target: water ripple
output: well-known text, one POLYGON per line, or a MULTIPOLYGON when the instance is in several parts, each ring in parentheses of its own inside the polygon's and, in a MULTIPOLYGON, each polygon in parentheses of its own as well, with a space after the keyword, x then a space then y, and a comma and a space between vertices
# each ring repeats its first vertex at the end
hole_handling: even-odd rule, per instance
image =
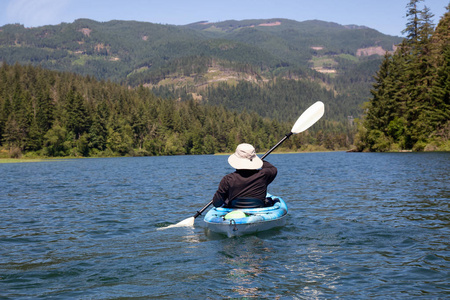
POLYGON ((157 230, 160 226, 176 223, 192 215, 210 200, 222 176, 231 171, 224 156, 198 156, 92 159, 53 161, 25 164, 0 164, 1 205, 0 232, 0 299, 62 298, 79 299, 109 299, 138 298, 187 299, 258 298, 264 299, 397 298, 448 298, 450 294, 450 263, 449 172, 450 153, 368 154, 354 153, 311 153, 307 154, 271 155, 268 159, 278 167, 279 174, 269 191, 286 199, 289 209, 286 226, 280 229, 232 239, 209 232, 199 217, 194 227, 157 230))

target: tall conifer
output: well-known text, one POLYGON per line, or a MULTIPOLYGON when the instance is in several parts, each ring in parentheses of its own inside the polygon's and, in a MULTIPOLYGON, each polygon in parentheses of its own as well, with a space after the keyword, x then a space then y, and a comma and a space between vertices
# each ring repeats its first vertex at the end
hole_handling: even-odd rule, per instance
POLYGON ((400 149, 424 150, 428 144, 432 143, 435 136, 446 136, 448 141, 449 119, 450 57, 450 38, 449 13, 447 12, 435 31, 431 13, 428 7, 419 10, 418 4, 423 0, 412 0, 408 3, 406 15, 408 19, 406 28, 403 32, 406 37, 392 56, 386 56, 376 76, 372 91, 372 97, 363 124, 364 130, 360 130, 359 150, 382 151, 400 149))

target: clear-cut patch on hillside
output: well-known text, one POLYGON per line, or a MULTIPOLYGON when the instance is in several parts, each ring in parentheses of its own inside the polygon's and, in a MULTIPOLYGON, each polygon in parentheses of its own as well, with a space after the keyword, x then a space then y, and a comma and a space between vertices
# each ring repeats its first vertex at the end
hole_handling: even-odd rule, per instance
POLYGON ((277 21, 275 22, 264 23, 257 25, 260 26, 277 26, 281 25, 281 22, 277 21))
MULTIPOLYGON (((357 49, 356 56, 365 56, 378 55, 383 56, 387 53, 386 52, 392 53, 393 51, 389 51, 385 50, 380 46, 376 46, 372 47, 362 48, 357 49)), ((395 52, 396 48, 398 48, 394 45, 393 48, 395 52)))
POLYGON ((91 32, 92 32, 92 30, 88 28, 84 28, 77 30, 81 32, 84 34, 84 35, 89 37, 91 32))

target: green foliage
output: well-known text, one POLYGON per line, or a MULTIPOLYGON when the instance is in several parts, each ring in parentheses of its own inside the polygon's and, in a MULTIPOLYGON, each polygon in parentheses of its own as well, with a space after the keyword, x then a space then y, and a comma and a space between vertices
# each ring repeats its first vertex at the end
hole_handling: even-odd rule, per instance
MULTIPOLYGON (((347 117, 360 116, 362 112, 359 105, 368 98, 372 75, 380 62, 379 56, 356 57, 358 48, 380 46, 388 50, 402 39, 385 35, 368 28, 316 21, 299 22, 283 19, 232 21, 210 24, 198 23, 185 26, 177 26, 125 21, 98 22, 86 19, 79 19, 72 23, 34 28, 26 28, 20 25, 4 25, 0 31, 0 58, 5 64, 38 65, 42 68, 76 73, 135 87, 149 84, 157 86, 153 90, 159 97, 193 101, 193 93, 201 95, 207 105, 224 106, 236 112, 256 112, 264 117, 276 119, 281 122, 294 120, 300 112, 313 102, 322 100, 327 106, 326 120, 317 125, 317 130, 322 130, 329 141, 334 139, 333 135, 346 136, 346 142, 327 143, 329 147, 339 148, 348 147, 354 133, 348 125, 347 117), (209 84, 209 71, 212 65, 228 72, 240 72, 244 78, 230 80, 222 85, 209 84), (317 60, 327 59, 337 73, 331 76, 313 71, 310 66, 313 56, 317 60), (168 79, 180 80, 180 86, 163 84, 168 79), (251 84, 247 77, 254 78, 251 84)), ((111 116, 98 110, 110 109, 108 104, 92 102, 98 95, 91 95, 79 87, 71 91, 71 87, 58 81, 73 80, 68 76, 54 79, 37 78, 37 83, 45 86, 32 89, 33 113, 27 112, 27 116, 16 116, 8 122, 11 98, 4 101, 4 112, 0 117, 0 136, 12 137, 4 129, 14 130, 14 126, 29 126, 31 136, 19 146, 28 150, 37 150, 44 134, 57 122, 75 137, 73 142, 89 133, 89 148, 102 152, 113 147, 117 153, 129 153, 130 149, 126 141, 118 142, 124 128, 113 128, 113 133, 107 134, 111 116), (54 91, 48 87, 56 87, 57 96, 54 91)), ((161 153, 163 148, 170 152, 180 152, 180 146, 170 138, 167 145, 154 139, 147 140, 148 124, 143 121, 149 119, 140 103, 133 106, 134 112, 129 110, 133 141, 141 153, 161 153)), ((180 129, 189 117, 171 116, 175 109, 162 106, 160 120, 162 125, 154 128, 155 133, 162 134, 166 130, 175 132, 185 148, 196 141, 195 135, 186 136, 180 129)), ((196 145, 192 153, 220 151, 219 145, 225 141, 214 138, 200 146, 196 145)), ((127 105, 121 96, 117 96, 117 110, 127 105)), ((13 85, 2 89, 9 92, 13 85)), ((156 109, 148 114, 159 113, 156 109)), ((93 89, 98 94, 101 89, 93 89)))
POLYGON ((184 76, 203 73, 213 60, 227 61, 236 67, 244 66, 249 67, 258 72, 275 72, 279 68, 305 69, 314 55, 356 54, 357 49, 372 46, 380 46, 387 50, 391 50, 393 44, 397 44, 401 39, 397 37, 386 36, 370 28, 341 26, 337 24, 318 21, 298 22, 284 19, 233 21, 214 23, 177 26, 128 21, 98 22, 86 19, 80 19, 72 23, 63 23, 59 25, 34 28, 26 28, 21 25, 4 25, 0 31, 0 59, 10 64, 17 63, 39 65, 45 68, 94 76, 99 79, 105 79, 121 82, 125 81, 134 86, 145 83, 154 82, 174 73, 184 76), (323 50, 317 51, 310 48, 321 46, 323 50), (277 26, 260 26, 272 23, 277 26))
POLYGON ((325 118, 311 129, 311 134, 289 140, 284 146, 290 149, 302 149, 304 143, 312 143, 328 149, 347 149, 352 143, 355 130, 347 120, 362 114, 360 104, 368 98, 372 76, 381 60, 378 56, 356 57, 358 48, 379 46, 389 51, 401 38, 387 36, 369 28, 345 26, 319 21, 296 22, 286 19, 230 21, 212 24, 197 23, 185 26, 177 26, 125 21, 96 22, 88 19, 78 19, 74 23, 25 29, 22 25, 6 25, 0 29, 0 59, 4 61, 0 73, 0 141, 5 148, 8 144, 24 151, 42 152, 47 155, 139 155, 196 154, 229 151, 241 140, 251 141, 263 150, 289 129, 289 124, 314 101, 322 100, 327 106, 325 118), (222 70, 242 73, 246 77, 251 76, 253 81, 238 79, 221 84, 208 84, 210 66, 217 66, 222 70), (325 56, 337 73, 332 77, 309 69, 313 56, 322 61, 325 56), (66 131, 62 145, 52 143, 57 126, 66 131), (183 102, 159 99, 138 86, 153 83, 155 94, 162 98, 178 99, 183 102), (161 82, 173 77, 186 84, 161 86, 161 82), (78 73, 89 77, 79 77, 66 73, 46 73, 41 68, 78 73), (193 93, 200 95, 207 107, 194 102, 193 93), (11 66, 16 63, 33 65, 39 68, 11 66), (138 88, 129 90, 110 81, 138 88), (268 127, 264 118, 276 119, 268 127), (49 131, 53 137, 44 138, 49 131), (109 81, 99 82, 91 78, 109 81))
MULTIPOLYGON (((387 135, 393 138, 394 142, 400 142, 402 139, 407 130, 406 126, 407 122, 405 118, 395 116, 394 120, 390 121, 387 127, 387 135)), ((403 144, 402 142, 402 146, 406 146, 403 144)))
POLYGON ((363 122, 364 130, 360 129, 357 144, 360 151, 368 150, 373 151, 408 150, 418 151, 446 149, 449 137, 450 107, 450 86, 449 82, 450 60, 450 6, 434 32, 432 28, 431 15, 428 8, 419 9, 418 4, 423 0, 411 0, 407 7, 408 22, 405 31, 406 37, 393 55, 386 55, 375 78, 375 82, 371 91, 372 96, 363 122))
POLYGON ((391 144, 389 139, 382 131, 373 129, 375 130, 369 130, 367 138, 367 142, 369 146, 369 150, 372 151, 381 152, 388 151, 390 147, 390 143, 391 144))
POLYGON ((45 133, 44 137, 43 152, 43 156, 66 156, 68 151, 70 147, 70 142, 66 140, 67 136, 67 130, 59 125, 55 125, 45 133))
MULTIPOLYGON (((290 130, 292 122, 281 122, 264 118, 253 112, 235 112, 225 109, 222 105, 212 106, 199 104, 193 100, 181 101, 158 98, 147 89, 142 87, 135 89, 109 82, 101 82, 88 77, 51 71, 38 67, 16 65, 12 66, 5 63, 0 67, 0 75, 4 81, 0 86, 0 133, 0 148, 9 148, 11 157, 25 154, 55 157, 62 156, 101 156, 211 154, 219 152, 232 152, 238 143, 245 142, 253 143, 260 152, 268 149, 290 130)), ((294 150, 301 149, 312 143, 330 149, 343 146, 347 139, 330 133, 330 128, 335 128, 335 124, 324 122, 317 133, 307 132, 300 137, 291 138, 283 145, 285 149, 294 150)), ((301 108, 305 108, 310 104, 305 102, 301 108)))
POLYGON ((387 50, 391 50, 393 44, 399 43, 400 39, 384 35, 372 29, 364 27, 358 27, 342 26, 335 23, 324 22, 315 20, 311 21, 299 22, 283 19, 271 19, 267 20, 258 20, 228 21, 216 23, 196 23, 186 26, 202 32, 209 37, 226 39, 246 43, 257 47, 270 53, 291 65, 301 65, 305 66, 312 56, 314 52, 310 47, 319 46, 323 47, 319 54, 333 54, 342 53, 355 54, 357 49, 377 45, 381 46, 387 50))

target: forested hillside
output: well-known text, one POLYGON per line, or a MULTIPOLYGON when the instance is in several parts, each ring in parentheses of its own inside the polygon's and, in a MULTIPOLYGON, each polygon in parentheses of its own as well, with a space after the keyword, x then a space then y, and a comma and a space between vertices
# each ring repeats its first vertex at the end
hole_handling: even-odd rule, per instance
POLYGON ((371 28, 354 26, 345 26, 334 23, 316 20, 300 22, 284 19, 270 19, 264 20, 225 21, 217 23, 199 22, 186 27, 197 30, 212 38, 219 38, 241 42, 264 50, 281 59, 290 65, 306 66, 311 59, 313 55, 344 54, 357 55, 357 50, 370 47, 379 47, 387 51, 393 50, 393 46, 399 42, 399 38, 385 35, 371 28))
POLYGON ((232 151, 236 144, 243 141, 253 143, 259 149, 266 149, 287 132, 300 113, 313 103, 320 100, 327 106, 324 118, 307 132, 283 145, 288 149, 296 150, 311 144, 320 149, 345 149, 353 145, 356 131, 353 120, 363 115, 363 103, 370 99, 364 120, 359 129, 357 146, 359 151, 383 151, 403 149, 438 149, 449 140, 447 76, 448 25, 443 18, 435 32, 428 9, 413 11, 418 6, 410 6, 406 39, 384 35, 370 28, 317 21, 298 22, 284 19, 229 21, 217 23, 200 22, 184 26, 165 25, 130 21, 97 22, 83 18, 69 24, 28 28, 15 24, 0 27, 0 146, 17 156, 26 153, 30 155, 61 156, 202 154, 232 151))
POLYGON ((376 81, 371 91, 372 97, 367 106, 367 112, 359 131, 359 140, 357 144, 359 151, 437 150, 450 151, 450 4, 447 8, 447 12, 434 30, 429 9, 419 9, 417 4, 422 0, 410 0, 407 13, 408 21, 405 31, 406 37, 394 54, 386 55, 376 77, 376 81))
MULTIPOLYGON (((325 117, 343 123, 349 115, 356 117, 361 114, 360 104, 367 100, 372 77, 385 52, 393 50, 394 45, 400 42, 401 38, 384 35, 370 28, 340 25, 321 21, 299 22, 283 19, 232 21, 213 23, 202 22, 184 26, 177 26, 128 21, 98 22, 86 19, 78 19, 74 23, 34 28, 26 28, 17 24, 0 27, 0 59, 11 65, 16 63, 38 65, 48 69, 73 72, 83 75, 89 75, 101 80, 110 80, 135 87, 141 85, 150 87, 159 96, 185 100, 194 99, 198 94, 205 103, 222 104, 219 98, 209 99, 208 95, 218 94, 206 88, 216 88, 218 83, 227 83, 218 87, 233 103, 232 107, 241 111, 249 100, 241 97, 233 98, 235 84, 242 81, 251 82, 251 89, 261 89, 266 96, 265 115, 272 118, 286 117, 288 121, 296 117, 292 113, 292 107, 304 106, 302 93, 306 90, 316 90, 319 84, 336 95, 333 101, 341 112, 334 109, 325 117), (280 100, 278 96, 267 98, 271 90, 263 90, 275 84, 278 77, 299 82, 301 89, 294 83, 285 86, 292 89, 287 98, 280 100)), ((246 105, 248 110, 260 113, 261 109, 255 109, 250 105, 246 105)), ((315 98, 310 100, 328 100, 315 98)))
POLYGON ((203 57, 221 61, 234 62, 234 66, 252 66, 254 71, 261 73, 267 71, 272 72, 279 68, 295 68, 311 66, 311 59, 315 56, 349 54, 356 57, 359 49, 371 47, 380 47, 382 56, 387 51, 393 50, 393 46, 400 42, 401 38, 384 35, 370 28, 359 28, 342 26, 334 23, 316 21, 298 22, 284 19, 233 21, 218 23, 199 23, 183 26, 164 25, 131 21, 122 21, 98 22, 86 19, 78 19, 74 23, 34 28, 26 28, 18 24, 6 25, 0 28, 0 60, 4 60, 8 63, 37 64, 50 69, 75 72, 84 75, 92 75, 100 79, 123 80, 132 75, 136 77, 131 83, 139 81, 137 73, 160 73, 161 68, 171 72, 195 71, 195 66, 204 66, 209 63, 203 57), (173 69, 176 64, 178 68, 173 69))
MULTIPOLYGON (((242 113, 231 112, 220 106, 201 105, 192 100, 182 102, 159 98, 145 88, 130 89, 119 84, 97 80, 91 77, 51 71, 39 67, 15 65, 13 66, 3 63, 0 69, 0 148, 10 156, 17 157, 23 154, 30 156, 85 156, 144 155, 204 154, 222 152, 232 152, 238 143, 244 141, 254 144, 258 150, 263 151, 268 149, 272 146, 291 129, 292 123, 283 123, 263 118, 255 113, 242 112, 242 113)), ((301 148, 305 149, 313 143, 317 147, 332 149, 339 147, 349 147, 344 135, 327 134, 323 129, 333 127, 322 120, 315 133, 306 133, 292 138, 283 145, 285 149, 296 151, 301 148)))

